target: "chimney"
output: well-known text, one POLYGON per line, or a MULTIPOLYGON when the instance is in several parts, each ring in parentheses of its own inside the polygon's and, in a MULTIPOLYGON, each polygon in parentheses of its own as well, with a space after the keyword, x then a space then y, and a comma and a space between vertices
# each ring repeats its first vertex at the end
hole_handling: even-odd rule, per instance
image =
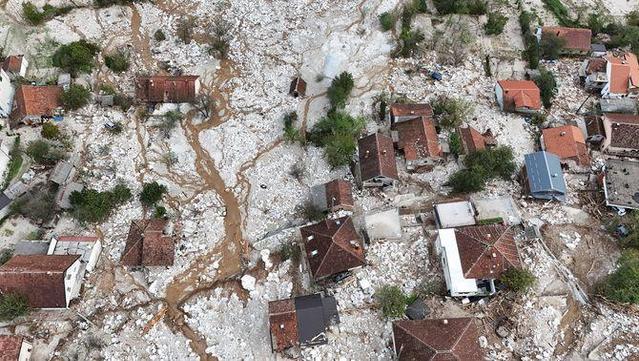
POLYGON ((496 258, 497 257, 496 253, 493 252, 492 255, 493 258, 496 258))
POLYGON ((563 130, 561 133, 560 131, 560 136, 565 136, 566 134, 565 130, 564 132, 563 130))
POLYGON ((448 324, 448 320, 446 319, 445 319, 442 321, 444 325, 447 325, 448 324))

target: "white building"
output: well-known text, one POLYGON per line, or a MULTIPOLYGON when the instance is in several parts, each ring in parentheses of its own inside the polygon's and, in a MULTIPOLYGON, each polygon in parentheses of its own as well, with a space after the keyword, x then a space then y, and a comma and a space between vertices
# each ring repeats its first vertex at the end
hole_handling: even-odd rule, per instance
POLYGON ((459 229, 439 229, 436 244, 436 251, 440 258, 447 288, 451 296, 456 297, 487 296, 495 293, 495 282, 508 268, 521 266, 517 248, 514 238, 513 228, 502 225, 486 225, 484 226, 470 226, 459 229))
POLYGON ((439 228, 452 228, 472 225, 476 224, 475 214, 476 214, 475 210, 470 202, 466 201, 455 201, 453 202, 448 202, 436 204, 434 206, 434 212, 436 223, 439 228))
POLYGON ((31 343, 27 341, 25 337, 16 335, 0 335, 0 360, 21 361, 29 361, 31 357, 32 347, 31 343))
POLYGON ((101 242, 97 236, 55 236, 51 239, 47 253, 49 255, 80 255, 80 262, 86 271, 87 272, 91 272, 95 267, 102 249, 101 242))
POLYGON ((0 117, 7 118, 10 114, 12 110, 13 100, 15 91, 8 74, 4 70, 0 69, 0 117))

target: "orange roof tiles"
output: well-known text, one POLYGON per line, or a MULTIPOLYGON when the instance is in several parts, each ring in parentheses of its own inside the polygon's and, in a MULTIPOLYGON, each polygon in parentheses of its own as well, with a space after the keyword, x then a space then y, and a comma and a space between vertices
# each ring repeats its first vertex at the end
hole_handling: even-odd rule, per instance
POLYGON ((392 117, 399 116, 423 116, 429 118, 433 116, 433 112, 432 107, 428 104, 413 104, 395 103, 390 106, 390 113, 392 117))
POLYGON ((196 95, 196 82, 199 76, 152 76, 148 77, 138 77, 136 80, 136 95, 139 100, 147 102, 160 103, 183 103, 194 102, 196 95))
POLYGON ((13 73, 18 74, 20 73, 24 56, 22 55, 11 55, 6 57, 3 63, 2 67, 5 71, 13 73))
POLYGON ((609 92, 615 94, 627 94, 631 88, 639 88, 639 63, 636 55, 630 52, 618 54, 608 53, 605 57, 610 66, 609 81, 609 92))
POLYGON ((62 88, 58 86, 43 86, 21 85, 16 92, 14 105, 11 117, 14 119, 20 120, 26 116, 53 116, 56 109, 61 106, 60 97, 62 93, 62 88))
POLYGON ((326 196, 326 203, 330 209, 351 209, 354 207, 354 203, 352 195, 352 188, 350 182, 343 180, 339 179, 335 179, 325 184, 326 196))
POLYGON ((299 338, 296 311, 294 302, 294 298, 281 300, 272 301, 268 302, 270 330, 274 345, 274 350, 279 352, 285 349, 299 344, 299 338))
POLYGON ((541 103, 540 90, 534 82, 529 80, 501 80, 497 82, 503 91, 503 95, 504 109, 511 111, 514 111, 521 108, 525 108, 533 110, 537 110, 541 109, 541 103))
POLYGON ((473 128, 469 126, 467 127, 462 127, 458 128, 459 135, 464 147, 465 153, 470 153, 485 149, 486 147, 486 141, 483 135, 473 128))
POLYGON ((545 150, 556 155, 562 160, 573 160, 582 166, 586 166, 590 165, 590 160, 584 136, 580 129, 578 127, 571 125, 564 126, 551 128, 542 129, 543 139, 545 150))
POLYGON ((591 48, 591 43, 592 33, 590 29, 561 27, 542 27, 542 37, 544 33, 553 33, 558 37, 565 40, 564 49, 575 50, 586 52, 589 52, 591 48))
POLYGON ((435 157, 440 157, 442 153, 438 140, 437 133, 433 121, 423 116, 412 119, 396 123, 393 126, 398 132, 399 141, 398 148, 403 150, 406 161, 411 161, 424 158, 435 157))

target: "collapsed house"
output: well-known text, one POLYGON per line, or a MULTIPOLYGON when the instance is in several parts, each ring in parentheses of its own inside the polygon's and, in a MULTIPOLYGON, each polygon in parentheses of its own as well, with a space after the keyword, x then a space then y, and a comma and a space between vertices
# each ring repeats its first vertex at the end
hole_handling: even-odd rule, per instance
POLYGON ((445 319, 401 320, 392 322, 393 348, 398 361, 411 361, 464 360, 483 360, 483 351, 479 343, 479 332, 473 318, 449 318, 445 319))
POLYGON ((351 183, 345 180, 336 179, 327 183, 314 186, 311 189, 311 200, 314 207, 321 211, 327 211, 334 212, 340 210, 346 210, 353 211, 354 205, 351 183))
POLYGON ((298 76, 293 79, 290 85, 289 91, 289 95, 290 95, 295 98, 301 97, 305 97, 306 95, 307 83, 302 78, 298 76))
POLYGON ((608 153, 628 155, 635 155, 637 150, 639 150, 639 116, 631 114, 608 113, 601 116, 601 120, 604 134, 604 138, 601 144, 601 150, 608 153))
POLYGON ((492 147, 497 145, 495 138, 492 133, 490 129, 487 130, 483 133, 481 133, 474 128, 468 125, 464 127, 458 127, 456 130, 458 136, 461 142, 462 148, 463 153, 467 155, 479 151, 484 150, 487 148, 492 147))
POLYGON ((275 352, 281 352, 292 347, 302 347, 313 346, 328 343, 328 338, 326 334, 330 327, 340 323, 335 297, 325 295, 316 294, 269 302, 268 306, 269 314, 269 325, 271 340, 271 349, 275 352))
POLYGON ((440 257, 447 288, 452 297, 488 296, 496 293, 495 282, 507 269, 515 267, 521 267, 518 250, 515 241, 515 235, 513 227, 499 224, 493 225, 481 225, 456 228, 440 229, 435 243, 437 253, 440 257))
POLYGON ((467 201, 449 201, 447 202, 441 202, 433 205, 433 210, 436 224, 438 228, 452 228, 472 225, 476 224, 475 216, 476 212, 472 204, 467 201))
POLYGON ((68 308, 70 301, 78 296, 82 277, 80 255, 16 255, 0 267, 0 293, 17 293, 27 298, 29 306, 33 308, 43 308, 47 309, 68 308))
POLYGON ((362 186, 367 187, 382 187, 394 185, 399 179, 392 139, 379 133, 374 133, 358 140, 358 144, 359 164, 357 169, 358 173, 357 175, 362 186))
POLYGON ((543 129, 541 139, 542 149, 558 156, 563 164, 564 163, 580 167, 589 167, 591 162, 584 136, 581 130, 577 127, 573 125, 567 125, 558 127, 543 129))
POLYGON ((495 92, 496 100, 502 111, 510 112, 525 113, 530 114, 541 110, 542 105, 541 101, 540 90, 534 82, 529 80, 499 80, 495 88, 495 92))
POLYGON ((591 50, 591 42, 592 32, 590 29, 580 28, 575 28, 555 26, 551 26, 547 27, 538 27, 535 34, 539 42, 543 39, 544 35, 551 34, 562 40, 564 44, 560 50, 560 53, 564 55, 587 55, 591 50))
POLYGON ((315 224, 303 227, 300 230, 304 250, 309 270, 314 280, 318 281, 334 275, 341 274, 362 266, 366 264, 363 242, 359 236, 350 217, 343 217, 336 219, 327 219, 315 224))
POLYGON ((71 236, 63 235, 61 236, 53 236, 50 241, 40 240, 25 240, 21 241, 16 244, 14 254, 27 256, 32 255, 80 255, 81 273, 90 272, 94 269, 98 261, 102 248, 100 239, 96 236, 71 236))
POLYGON ((439 144, 438 137, 433 120, 424 116, 421 116, 410 119, 397 122, 392 125, 393 142, 396 144, 396 148, 403 154, 406 161, 406 166, 408 170, 413 170, 422 166, 432 164, 442 156, 442 150, 439 144))
POLYGON ((417 118, 421 118, 432 119, 433 115, 432 107, 428 104, 417 104, 399 103, 395 103, 390 106, 389 116, 391 124, 392 125, 417 118))
POLYGON ((125 266, 134 267, 172 266, 174 262, 175 246, 174 240, 171 236, 171 226, 167 219, 141 219, 132 221, 129 230, 124 250, 121 256, 120 262, 125 266))
POLYGON ((136 78, 135 86, 136 88, 136 97, 139 101, 153 104, 158 103, 191 103, 195 101, 200 89, 200 85, 199 76, 188 75, 178 76, 163 76, 157 75, 155 76, 141 76, 136 78))

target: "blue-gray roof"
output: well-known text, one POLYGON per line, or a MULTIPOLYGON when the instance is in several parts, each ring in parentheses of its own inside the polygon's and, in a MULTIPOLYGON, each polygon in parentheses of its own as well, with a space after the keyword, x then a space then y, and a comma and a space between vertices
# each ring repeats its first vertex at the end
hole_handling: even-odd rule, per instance
POLYGON ((529 188, 532 196, 541 199, 554 199, 564 202, 566 198, 567 189, 562 171, 559 157, 551 153, 543 151, 537 152, 525 155, 525 163, 529 188))

